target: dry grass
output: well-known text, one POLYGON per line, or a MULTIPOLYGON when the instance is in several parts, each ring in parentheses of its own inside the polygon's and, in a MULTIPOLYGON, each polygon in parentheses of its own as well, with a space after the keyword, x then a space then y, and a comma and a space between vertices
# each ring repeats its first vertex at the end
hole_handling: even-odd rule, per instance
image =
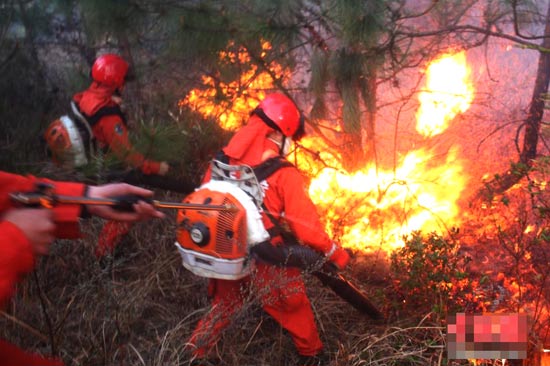
MULTIPOLYGON (((94 219, 82 224, 86 237, 77 241, 58 241, 53 245, 51 255, 41 259, 36 271, 19 284, 17 294, 6 311, 0 317, 1 336, 27 349, 46 354, 57 354, 69 365, 187 365, 191 356, 185 351, 185 343, 200 318, 209 308, 206 292, 206 280, 193 275, 182 267, 175 246, 175 220, 173 211, 168 219, 134 226, 122 244, 123 255, 106 268, 101 267, 93 254, 98 233, 102 225, 102 220, 94 219)), ((383 324, 377 324, 326 289, 314 277, 306 276, 306 282, 322 340, 325 344, 326 365, 412 365, 441 363, 444 342, 441 328, 430 325, 426 319, 415 327, 387 327, 383 324)), ((291 339, 262 309, 252 295, 245 307, 236 316, 216 347, 218 365, 294 365, 298 361, 291 339)), ((364 271, 357 276, 365 286, 364 271)), ((377 294, 374 301, 384 301, 377 294)))
MULTIPOLYGON (((193 275, 182 267, 174 242, 176 238, 175 212, 171 211, 166 219, 135 225, 120 246, 122 254, 105 267, 96 260, 93 253, 103 220, 93 219, 83 223, 84 238, 76 241, 57 241, 52 247, 51 255, 40 260, 36 271, 19 284, 17 294, 4 313, 0 313, 0 336, 34 352, 59 355, 68 365, 136 365, 157 366, 188 365, 192 358, 184 346, 198 321, 209 309, 205 279, 193 275)), ((387 258, 380 255, 363 255, 354 259, 345 275, 362 288, 387 316, 387 323, 378 323, 360 313, 333 293, 312 276, 306 275, 305 279, 321 338, 325 345, 324 365, 336 366, 389 365, 469 365, 467 360, 446 360, 445 324, 441 317, 424 309, 413 309, 396 305, 400 299, 391 282, 387 258)), ((249 296, 244 307, 237 313, 216 347, 214 360, 216 365, 297 365, 298 359, 291 339, 280 326, 263 311, 258 300, 260 295, 257 291, 249 296)), ((499 361, 486 362, 482 365, 500 365, 499 361)), ((165 197, 166 200, 178 200, 178 197, 165 197)))
MULTIPOLYGON (((167 219, 135 225, 120 246, 122 254, 105 267, 96 260, 93 253, 103 221, 95 218, 81 224, 85 237, 76 241, 57 241, 52 247, 51 255, 40 260, 36 271, 19 284, 17 294, 4 313, 0 313, 0 336, 34 352, 59 355, 68 365, 136 365, 157 366, 188 365, 192 358, 184 346, 198 321, 209 309, 205 279, 195 276, 183 268, 174 243, 176 234, 175 211, 170 211, 167 219)), ((387 258, 382 255, 363 255, 355 258, 345 274, 364 290, 387 316, 387 323, 378 323, 360 313, 322 285, 315 277, 306 275, 305 280, 321 338, 325 345, 324 365, 338 366, 385 365, 468 365, 468 361, 446 360, 446 344, 444 324, 440 316, 423 309, 413 309, 395 305, 399 299, 391 282, 387 258)), ((257 291, 249 296, 245 305, 236 315, 216 346, 214 362, 218 365, 297 365, 298 359, 291 339, 280 326, 261 309, 257 291)), ((177 201, 181 198, 168 196, 162 199, 177 201)), ((477 363, 486 365, 499 363, 477 363)))

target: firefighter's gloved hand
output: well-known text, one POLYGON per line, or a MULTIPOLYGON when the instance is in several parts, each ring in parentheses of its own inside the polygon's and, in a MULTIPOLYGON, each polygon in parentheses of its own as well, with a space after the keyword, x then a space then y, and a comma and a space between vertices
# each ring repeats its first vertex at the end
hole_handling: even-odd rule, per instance
POLYGON ((326 253, 329 262, 335 266, 339 270, 343 270, 348 264, 350 260, 350 255, 346 250, 336 243, 333 243, 332 247, 328 253, 326 253))
POLYGON ((165 176, 168 172, 170 168, 170 166, 166 161, 165 163, 164 161, 160 163, 159 172, 158 174, 162 176, 165 176))

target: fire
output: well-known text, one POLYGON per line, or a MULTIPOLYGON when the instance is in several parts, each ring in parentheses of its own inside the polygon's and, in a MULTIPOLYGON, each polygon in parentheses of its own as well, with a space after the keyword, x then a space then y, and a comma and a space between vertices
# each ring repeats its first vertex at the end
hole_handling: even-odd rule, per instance
MULTIPOLYGON (((459 224, 459 211, 458 202, 467 183, 462 164, 455 149, 451 149, 444 160, 435 157, 435 153, 423 148, 406 153, 396 170, 385 170, 370 164, 355 172, 347 174, 336 169, 323 169, 311 183, 309 193, 319 208, 321 216, 326 219, 326 228, 331 236, 338 239, 344 246, 364 251, 380 249, 389 252, 403 245, 404 236, 414 231, 439 232, 442 227, 451 227, 459 224)), ((432 136, 443 132, 458 112, 465 112, 473 99, 473 89, 468 79, 469 73, 464 52, 456 54, 448 54, 436 59, 427 68, 427 85, 419 97, 420 105, 417 115, 417 129, 427 136, 432 136)))
POLYGON ((417 123, 416 128, 419 133, 427 137, 431 137, 442 133, 457 114, 465 112, 470 106, 473 99, 473 87, 469 80, 470 71, 467 65, 465 51, 454 54, 447 54, 430 63, 426 72, 427 81, 426 84, 426 89, 419 94, 420 107, 416 113, 417 123))
MULTIPOLYGON (((461 218, 459 202, 468 182, 464 164, 457 149, 451 147, 445 156, 424 147, 404 153, 395 167, 389 168, 368 164, 353 172, 346 172, 341 162, 343 158, 318 136, 309 136, 300 141, 300 146, 288 159, 310 178, 309 193, 316 206, 330 236, 346 247, 365 252, 380 250, 388 253, 404 244, 404 238, 414 231, 437 232, 460 225, 461 218)), ((438 57, 426 66, 426 84, 418 96, 419 106, 416 115, 416 131, 425 138, 431 138, 445 132, 457 115, 468 110, 474 98, 474 91, 465 51, 438 57)), ((210 118, 217 118, 223 128, 234 131, 245 122, 249 113, 265 95, 264 90, 275 89, 271 75, 252 66, 242 73, 239 81, 225 83, 210 76, 203 76, 203 88, 192 90, 180 104, 210 118)), ((545 294, 535 285, 544 286, 547 280, 532 262, 531 253, 514 241, 507 243, 505 234, 503 242, 512 253, 521 253, 513 258, 525 260, 517 272, 497 275, 498 285, 488 288, 479 281, 473 280, 475 292, 469 295, 476 302, 484 297, 486 291, 498 292, 494 300, 486 299, 482 304, 484 311, 492 311, 509 303, 522 312, 533 314, 535 319, 546 328, 550 314, 545 294)), ((517 223, 525 247, 529 237, 540 237, 546 242, 550 241, 541 232, 546 226, 529 224, 521 227, 523 221, 503 215, 511 210, 508 202, 500 200, 483 207, 482 220, 475 238, 484 237, 489 242, 497 241, 497 236, 508 231, 506 221, 517 223)), ((227 63, 245 63, 250 59, 245 49, 233 53, 229 52, 220 53, 220 58, 227 63)), ((270 66, 277 76, 287 77, 291 73, 273 62, 270 66)), ((485 261, 478 262, 480 273, 487 264, 493 265, 495 259, 488 254, 485 261)), ((547 178, 535 181, 541 190, 547 190, 547 178)), ((525 212, 524 207, 518 203, 516 212, 525 212)), ((522 186, 518 184, 507 192, 518 191, 522 186)), ((264 44, 265 53, 270 49, 269 44, 264 44)))
POLYGON ((457 164, 455 150, 451 151, 445 161, 433 165, 433 155, 428 151, 420 149, 409 153, 403 160, 401 166, 394 171, 382 171, 371 165, 349 175, 334 169, 324 169, 310 184, 309 192, 321 215, 326 221, 326 229, 331 236, 338 239, 344 246, 363 251, 371 251, 379 249, 389 252, 403 245, 403 237, 414 231, 421 230, 429 232, 440 231, 442 224, 455 224, 459 213, 457 202, 466 183, 461 164, 457 164))
MULTIPOLYGON (((429 231, 441 231, 441 227, 451 227, 458 224, 459 208, 457 203, 466 185, 466 178, 457 151, 451 148, 445 159, 436 158, 435 153, 426 149, 418 149, 404 154, 398 167, 388 170, 370 164, 350 174, 343 170, 340 156, 327 147, 319 137, 310 136, 301 141, 302 149, 297 149, 289 159, 302 171, 312 178, 309 191, 330 236, 339 241, 346 247, 366 252, 381 249, 388 252, 403 245, 405 236, 416 230, 429 231), (304 150, 319 151, 317 159, 304 150)), ((438 57, 427 69, 427 84, 425 90, 420 96, 420 107, 418 113, 418 125, 426 136, 442 133, 458 112, 465 112, 473 98, 473 90, 467 80, 468 70, 464 53, 438 57), (449 82, 449 75, 457 76, 449 82)), ((241 74, 240 81, 226 84, 219 82, 208 76, 203 77, 204 89, 193 89, 180 104, 192 108, 206 117, 216 117, 223 128, 234 130, 244 123, 248 114, 264 95, 264 90, 274 87, 270 75, 259 73, 255 67, 241 74), (228 99, 213 103, 219 91, 229 94, 228 99)), ((248 60, 245 49, 238 54, 224 53, 219 56, 228 62, 248 60)), ((277 65, 272 65, 277 73, 289 73, 277 65)), ((269 50, 269 45, 265 44, 265 51, 269 50)))
MULTIPOLYGON (((191 90, 185 98, 178 103, 180 107, 187 107, 206 117, 216 118, 222 128, 231 131, 237 130, 245 123, 251 110, 256 107, 259 101, 265 97, 264 90, 273 89, 273 76, 267 72, 259 72, 257 66, 251 65, 249 69, 243 71, 238 81, 225 82, 210 76, 202 76, 202 87, 191 90)), ((219 53, 220 62, 230 65, 238 64, 248 65, 251 57, 245 48, 241 47, 235 52, 224 51, 219 53)), ((270 69, 274 75, 283 75, 287 72, 278 64, 273 64, 270 69)), ((262 45, 263 52, 261 58, 270 50, 272 45, 265 41, 262 45)))

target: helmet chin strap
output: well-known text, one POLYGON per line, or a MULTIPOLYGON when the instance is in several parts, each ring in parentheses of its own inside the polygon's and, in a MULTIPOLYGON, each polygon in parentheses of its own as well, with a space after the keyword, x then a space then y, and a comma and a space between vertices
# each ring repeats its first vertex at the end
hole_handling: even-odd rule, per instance
POLYGON ((290 151, 292 144, 292 139, 289 137, 284 136, 283 138, 283 142, 278 141, 270 137, 268 137, 269 140, 276 144, 279 148, 279 155, 285 157, 290 153, 290 151))
POLYGON ((284 157, 288 156, 290 153, 292 146, 292 142, 293 142, 291 137, 285 137, 282 149, 282 153, 284 157))
POLYGON ((281 142, 271 137, 267 137, 269 138, 267 139, 271 141, 278 146, 279 150, 279 155, 281 155, 283 148, 283 144, 281 144, 281 142))

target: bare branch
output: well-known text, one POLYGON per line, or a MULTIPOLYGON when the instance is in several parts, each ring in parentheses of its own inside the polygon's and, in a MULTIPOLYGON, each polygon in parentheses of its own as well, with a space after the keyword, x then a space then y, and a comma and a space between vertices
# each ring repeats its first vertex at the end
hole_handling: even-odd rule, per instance
POLYGON ((521 33, 519 29, 518 19, 517 6, 517 0, 511 0, 513 19, 514 30, 516 35, 524 39, 536 40, 545 38, 548 35, 536 36, 529 36, 522 34, 521 33))
POLYGON ((460 25, 456 26, 452 26, 444 29, 440 29, 432 31, 416 32, 406 32, 398 31, 397 34, 405 37, 416 38, 420 38, 440 36, 455 33, 466 32, 474 34, 482 34, 486 36, 490 36, 500 38, 507 39, 515 43, 523 45, 529 48, 536 49, 545 52, 550 52, 550 49, 541 46, 541 45, 527 41, 521 38, 502 33, 492 31, 488 29, 470 25, 460 25))

